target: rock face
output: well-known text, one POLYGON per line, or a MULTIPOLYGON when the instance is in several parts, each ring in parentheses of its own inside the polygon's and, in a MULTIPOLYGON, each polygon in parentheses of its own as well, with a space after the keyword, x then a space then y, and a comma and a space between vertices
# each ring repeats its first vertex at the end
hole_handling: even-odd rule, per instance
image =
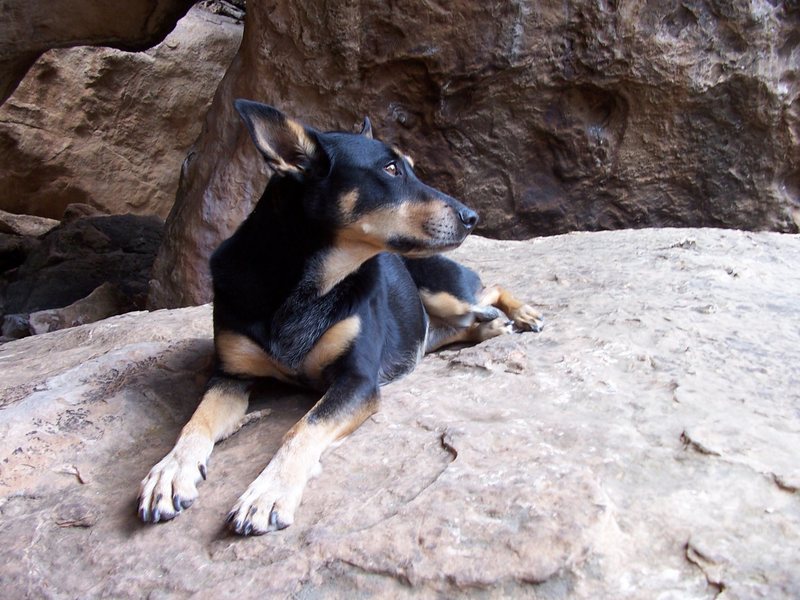
POLYGON ((5 317, 17 332, 24 331, 17 326, 21 318, 26 321, 28 313, 67 306, 83 298, 88 301, 65 312, 39 315, 40 320, 33 330, 39 332, 48 330, 50 325, 69 326, 73 321, 81 322, 93 315, 98 318, 142 308, 145 303, 148 282, 155 254, 161 240, 163 224, 159 218, 130 215, 111 215, 78 218, 64 223, 38 239, 9 236, 0 240, 0 264, 5 262, 7 267, 0 275, 0 318, 5 317), (85 298, 105 283, 113 285, 90 299, 85 298), (18 254, 23 256, 22 264, 14 264, 18 254))
POLYGON ((569 598, 709 598, 800 597, 800 550, 792 541, 800 538, 800 406, 798 306, 800 240, 799 236, 714 230, 644 230, 575 234, 519 243, 470 239, 455 255, 481 271, 487 283, 506 282, 547 315, 545 332, 501 337, 471 348, 445 350, 426 358, 414 374, 383 389, 382 410, 322 459, 322 474, 310 483, 293 527, 261 538, 235 539, 222 528, 226 512, 277 449, 281 437, 314 401, 313 396, 267 386, 253 393, 254 408, 271 407, 272 413, 218 446, 196 505, 169 524, 144 527, 134 517, 138 482, 165 453, 198 401, 211 364, 211 312, 209 306, 123 315, 95 324, 12 342, 0 347, 0 521, 0 583, 7 595, 97 598, 185 597, 452 597, 467 591, 492 597, 569 598))
POLYGON ((110 3, 99 0, 78 0, 65 3, 42 0, 31 0, 24 2, 2 2, 0 6, 3 16, 0 26, 0 104, 8 98, 34 62, 43 52, 51 48, 81 45, 103 45, 129 51, 144 50, 160 42, 174 27, 177 20, 185 14, 195 0, 134 0, 110 3))
POLYGON ((109 282, 105 282, 99 286, 87 296, 65 307, 42 310, 29 314, 28 323, 31 334, 36 335, 98 321, 114 315, 122 314, 131 307, 131 302, 121 291, 118 286, 109 282))
POLYGON ((53 50, 42 55, 0 113, 0 209, 60 218, 67 204, 74 202, 88 203, 108 213, 155 214, 165 219, 173 203, 185 153, 198 134, 216 87, 234 55, 241 38, 242 26, 229 19, 196 9, 189 12, 164 42, 145 52, 131 53, 107 48, 82 48, 53 50))
POLYGON ((316 127, 350 129, 366 115, 372 117, 378 136, 398 144, 415 158, 421 177, 466 202, 481 213, 481 232, 505 238, 626 227, 694 225, 796 231, 800 216, 800 10, 795 2, 591 2, 435 3, 413 0, 399 3, 347 1, 312 10, 305 3, 253 4, 248 11, 243 46, 220 88, 186 170, 186 181, 168 224, 169 235, 157 264, 152 306, 176 306, 209 300, 207 255, 247 214, 262 190, 265 177, 257 155, 231 107, 237 95, 270 103, 316 127))
POLYGON ((60 224, 58 220, 24 214, 15 214, 0 210, 0 233, 10 234, 18 236, 28 236, 37 237, 43 235, 60 224))

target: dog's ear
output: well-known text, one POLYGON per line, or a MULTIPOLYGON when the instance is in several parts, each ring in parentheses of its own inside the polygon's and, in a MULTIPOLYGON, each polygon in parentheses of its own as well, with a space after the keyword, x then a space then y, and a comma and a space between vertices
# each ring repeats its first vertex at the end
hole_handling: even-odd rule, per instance
POLYGON ((274 170, 285 174, 290 173, 301 175, 310 171, 324 160, 324 152, 319 143, 316 132, 285 115, 277 109, 257 102, 237 98, 233 104, 243 120, 256 146, 274 170))
POLYGON ((365 116, 364 119, 360 134, 361 135, 365 136, 370 139, 373 139, 372 125, 368 117, 365 116))

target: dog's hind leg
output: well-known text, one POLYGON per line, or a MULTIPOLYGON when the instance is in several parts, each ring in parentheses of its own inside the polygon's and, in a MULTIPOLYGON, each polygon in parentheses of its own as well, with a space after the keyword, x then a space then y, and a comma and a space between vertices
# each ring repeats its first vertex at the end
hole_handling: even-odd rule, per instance
POLYGON ((474 344, 505 334, 512 332, 512 323, 504 315, 488 321, 475 323, 467 327, 460 327, 433 320, 427 336, 425 352, 429 353, 451 344, 461 343, 474 344))
POLYGON ((505 313, 514 323, 518 330, 540 332, 544 326, 544 319, 535 309, 516 298, 511 292, 497 285, 493 285, 484 289, 478 297, 478 305, 488 307, 493 306, 505 313))
POLYGON ((307 482, 317 469, 321 455, 332 443, 348 435, 377 410, 378 396, 377 386, 365 378, 350 375, 335 381, 329 390, 309 412, 286 434, 280 448, 267 466, 236 502, 228 517, 229 526, 235 532, 242 535, 256 535, 285 528, 293 523, 296 509, 299 505, 307 482))
POLYGON ((248 382, 224 377, 212 377, 200 404, 187 424, 183 428, 173 449, 158 463, 151 470, 141 483, 139 496, 138 513, 141 521, 154 523, 171 519, 193 503, 198 495, 196 484, 206 477, 208 459, 216 442, 229 436, 246 423, 245 414, 248 404, 248 382))

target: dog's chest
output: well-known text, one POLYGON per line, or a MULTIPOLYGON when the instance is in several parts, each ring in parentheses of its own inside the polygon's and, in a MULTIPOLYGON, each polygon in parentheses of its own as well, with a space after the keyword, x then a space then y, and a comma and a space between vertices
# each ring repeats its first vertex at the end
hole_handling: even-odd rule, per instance
POLYGON ((289 362, 284 354, 273 352, 246 336, 228 331, 219 331, 215 339, 217 354, 224 370, 230 374, 253 377, 271 377, 288 383, 311 384, 321 381, 325 369, 334 363, 347 352, 360 332, 361 320, 354 314, 331 325, 312 341, 305 339, 292 350, 297 353, 300 348, 304 348, 296 360, 289 362))

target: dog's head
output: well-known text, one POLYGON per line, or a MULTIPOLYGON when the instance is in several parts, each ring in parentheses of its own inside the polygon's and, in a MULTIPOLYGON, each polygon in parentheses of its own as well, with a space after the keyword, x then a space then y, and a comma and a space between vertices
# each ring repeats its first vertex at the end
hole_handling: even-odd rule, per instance
POLYGON ((275 109, 260 103, 239 99, 234 104, 245 123, 256 146, 278 176, 295 178, 303 183, 304 196, 302 200, 307 217, 330 226, 340 242, 366 244, 381 250, 395 252, 408 256, 424 256, 458 247, 477 224, 478 215, 457 200, 421 182, 414 173, 412 161, 396 149, 373 138, 370 121, 366 118, 360 134, 332 132, 325 133, 306 127, 275 109))

